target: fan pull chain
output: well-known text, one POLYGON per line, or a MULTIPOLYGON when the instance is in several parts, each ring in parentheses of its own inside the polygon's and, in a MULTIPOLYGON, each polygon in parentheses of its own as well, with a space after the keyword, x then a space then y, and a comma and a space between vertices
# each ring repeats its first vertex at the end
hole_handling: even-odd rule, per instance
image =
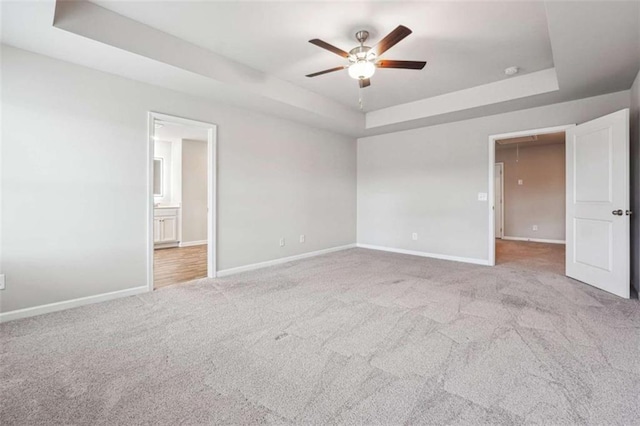
POLYGON ((361 86, 359 89, 359 108, 362 112, 363 108, 363 89, 361 86))

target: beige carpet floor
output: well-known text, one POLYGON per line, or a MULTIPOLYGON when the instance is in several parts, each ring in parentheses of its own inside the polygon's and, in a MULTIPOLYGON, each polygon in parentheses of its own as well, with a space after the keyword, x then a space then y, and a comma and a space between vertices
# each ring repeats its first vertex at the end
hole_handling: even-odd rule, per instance
POLYGON ((205 279, 119 300, 7 323, 0 327, 0 424, 347 424, 640 424, 640 306, 637 300, 624 300, 562 276, 557 246, 499 243, 498 264, 495 268, 359 249, 353 249, 220 279, 205 279))

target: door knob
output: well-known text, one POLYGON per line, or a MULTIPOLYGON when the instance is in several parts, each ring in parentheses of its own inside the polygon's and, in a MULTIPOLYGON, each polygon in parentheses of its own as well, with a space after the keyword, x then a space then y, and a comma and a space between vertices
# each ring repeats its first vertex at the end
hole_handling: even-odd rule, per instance
POLYGON ((619 209, 617 210, 612 211, 612 214, 615 215, 622 216, 623 214, 623 210, 619 209))

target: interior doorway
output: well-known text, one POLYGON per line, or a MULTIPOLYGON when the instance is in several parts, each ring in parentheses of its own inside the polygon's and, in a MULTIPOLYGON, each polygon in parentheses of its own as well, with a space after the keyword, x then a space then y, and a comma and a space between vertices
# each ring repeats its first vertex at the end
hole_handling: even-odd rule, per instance
POLYGON ((518 263, 525 267, 553 270, 564 276, 565 262, 566 219, 566 203, 565 132, 574 125, 570 125, 490 136, 490 152, 491 178, 489 190, 490 210, 490 265, 505 263, 518 263))
POLYGON ((529 135, 496 139, 495 144, 495 183, 494 187, 495 227, 496 242, 495 257, 496 264, 513 263, 525 267, 555 271, 560 274, 564 274, 565 267, 566 211, 565 131, 548 133, 538 133, 529 135))
POLYGON ((149 210, 148 233, 149 237, 148 260, 148 285, 151 290, 200 278, 215 277, 216 241, 215 216, 216 184, 216 125, 157 113, 149 113, 149 210))
MULTIPOLYGON (((624 298, 630 298, 630 218, 629 143, 629 109, 627 108, 578 124, 489 136, 489 192, 488 196, 489 224, 489 265, 495 266, 497 247, 509 235, 508 214, 505 223, 505 235, 500 241, 495 238, 495 161, 498 142, 516 145, 516 159, 519 159, 519 143, 534 142, 543 135, 565 132, 565 229, 564 238, 566 242, 564 275, 624 298)), ((508 178, 505 165, 505 212, 509 201, 507 182, 513 184, 514 180, 508 178)), ((535 237, 523 237, 525 241, 535 241, 541 243, 558 243, 559 241, 547 240, 535 237)), ((547 176, 547 165, 544 161, 537 173, 547 176)), ((533 232, 541 230, 536 224, 529 224, 533 232)), ((537 203, 528 207, 535 212, 537 203)), ((515 181, 519 185, 525 185, 519 178, 515 181)))

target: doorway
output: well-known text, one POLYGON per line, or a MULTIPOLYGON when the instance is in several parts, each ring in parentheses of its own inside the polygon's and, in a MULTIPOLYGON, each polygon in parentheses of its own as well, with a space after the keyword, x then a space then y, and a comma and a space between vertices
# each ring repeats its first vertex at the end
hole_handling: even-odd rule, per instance
POLYGON ((537 133, 523 136, 500 138, 495 140, 494 204, 495 208, 496 264, 510 263, 529 268, 554 271, 563 274, 565 269, 564 260, 565 256, 566 222, 565 204, 566 196, 565 173, 565 131, 548 133, 537 133))
MULTIPOLYGON (((489 254, 488 264, 493 267, 496 263, 495 213, 495 167, 497 142, 503 140, 518 144, 542 135, 566 132, 565 160, 565 236, 566 246, 564 275, 624 298, 630 298, 630 243, 629 176, 629 110, 628 108, 576 125, 570 125, 489 136, 489 192, 488 196, 489 226, 489 254)), ((508 218, 505 222, 505 234, 509 232, 508 218)), ((505 184, 506 207, 508 202, 508 191, 505 184)), ((513 183, 507 176, 505 166, 505 182, 513 183)), ((545 175, 547 170, 543 169, 538 171, 545 175)), ((517 184, 524 185, 518 178, 517 184)))
POLYGON ((150 290, 203 278, 216 276, 216 128, 213 124, 158 113, 149 112, 149 158, 148 259, 148 286, 150 290))
POLYGON ((489 265, 513 262, 529 268, 551 269, 564 276, 565 238, 565 173, 564 162, 565 132, 574 125, 561 126, 509 133, 490 136, 489 145, 490 183, 488 196, 490 213, 489 265), (546 156, 552 155, 553 160, 546 156))

